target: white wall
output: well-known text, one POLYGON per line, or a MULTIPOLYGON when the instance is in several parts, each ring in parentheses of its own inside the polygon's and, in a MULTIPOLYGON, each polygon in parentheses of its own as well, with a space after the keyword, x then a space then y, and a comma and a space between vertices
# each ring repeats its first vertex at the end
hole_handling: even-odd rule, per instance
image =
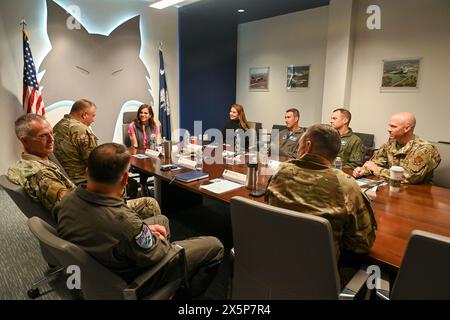
POLYGON ((4 10, 0 9, 1 14, 0 17, 0 102, 1 113, 0 122, 0 135, 2 138, 2 152, 0 152, 0 174, 5 173, 10 164, 16 160, 20 153, 20 149, 19 142, 16 138, 14 132, 14 121, 19 114, 20 102, 16 94, 21 86, 21 80, 17 74, 16 67, 18 63, 14 60, 7 41, 7 31, 5 27, 3 14, 4 10))
POLYGON ((301 115, 300 126, 307 126, 321 121, 321 112, 323 92, 324 73, 327 41, 328 6, 309 10, 242 24, 238 27, 237 86, 236 101, 244 106, 248 120, 262 122, 264 128, 271 128, 273 124, 284 124, 284 113, 287 108, 298 107, 301 115), (297 65, 306 65, 311 64, 309 88, 288 92, 286 88, 287 66, 292 64, 297 65), (266 67, 270 67, 268 92, 249 92, 249 67, 266 67))
MULTIPOLYGON (((31 48, 37 69, 49 50, 49 42, 46 32, 46 23, 45 0, 18 0, 14 1, 0 1, 0 93, 2 112, 0 119, 0 133, 3 139, 3 150, 0 165, 0 174, 6 172, 7 168, 18 158, 21 149, 14 135, 13 128, 14 119, 21 114, 22 78, 22 38, 19 23, 22 17, 27 21, 31 48)), ((110 0, 107 7, 102 3, 86 0, 58 0, 58 3, 69 5, 75 4, 81 8, 81 20, 92 26, 90 32, 99 32, 99 30, 113 30, 121 19, 141 13, 142 40, 143 46, 141 53, 141 58, 149 70, 151 92, 157 107, 159 92, 159 67, 158 44, 161 40, 165 49, 164 53, 166 76, 172 113, 172 130, 179 127, 179 116, 178 94, 179 90, 178 65, 178 17, 176 8, 161 10, 149 8, 147 2, 138 0, 123 1, 119 0, 110 0)), ((158 108, 154 110, 157 117, 158 108)), ((96 115, 101 118, 101 113, 96 115)))
POLYGON ((355 131, 376 133, 376 145, 380 146, 387 138, 387 123, 390 116, 394 113, 400 111, 409 111, 414 112, 417 118, 416 134, 430 140, 443 140, 450 141, 449 119, 450 113, 450 1, 446 0, 358 0, 357 5, 357 29, 355 47, 350 108, 353 115, 352 127, 355 131), (382 65, 382 59, 412 58, 410 57, 422 57, 421 70, 419 76, 419 90, 412 92, 380 92, 382 65), (367 30, 366 25, 366 20, 368 16, 365 12, 367 7, 372 4, 378 4, 381 9, 381 30, 367 30))

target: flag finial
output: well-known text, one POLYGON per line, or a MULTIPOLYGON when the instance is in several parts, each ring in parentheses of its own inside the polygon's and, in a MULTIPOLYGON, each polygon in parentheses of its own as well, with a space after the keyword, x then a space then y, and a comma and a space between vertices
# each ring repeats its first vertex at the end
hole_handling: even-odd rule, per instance
POLYGON ((19 24, 20 25, 22 26, 22 30, 24 30, 26 25, 27 25, 26 20, 25 22, 24 18, 22 18, 19 24))

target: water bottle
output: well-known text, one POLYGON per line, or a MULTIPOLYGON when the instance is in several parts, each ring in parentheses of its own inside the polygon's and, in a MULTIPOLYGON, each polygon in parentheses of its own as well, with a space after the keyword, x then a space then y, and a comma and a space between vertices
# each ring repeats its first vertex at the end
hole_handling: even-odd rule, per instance
POLYGON ((241 136, 239 130, 234 131, 236 132, 235 150, 236 155, 240 155, 241 153, 241 136))
POLYGON ((181 151, 185 154, 189 153, 188 147, 190 143, 190 134, 188 130, 186 130, 184 134, 182 146, 183 150, 181 151))
POLYGON ((187 147, 190 143, 190 134, 188 130, 186 130, 184 134, 184 137, 183 142, 185 147, 187 147))
POLYGON ((262 165, 267 165, 268 163, 268 147, 266 141, 261 148, 260 151, 260 161, 262 165))
POLYGON ((165 146, 164 148, 166 141, 165 137, 163 137, 161 144, 161 154, 164 158, 165 156, 165 146))
POLYGON ((340 157, 338 157, 335 159, 335 163, 334 164, 336 169, 342 170, 343 165, 342 161, 340 157))
POLYGON ((156 136, 155 134, 151 134, 149 144, 149 148, 152 150, 156 150, 156 136))
POLYGON ((195 163, 196 161, 195 168, 196 170, 201 171, 203 170, 203 156, 202 151, 200 148, 196 150, 195 155, 195 163))

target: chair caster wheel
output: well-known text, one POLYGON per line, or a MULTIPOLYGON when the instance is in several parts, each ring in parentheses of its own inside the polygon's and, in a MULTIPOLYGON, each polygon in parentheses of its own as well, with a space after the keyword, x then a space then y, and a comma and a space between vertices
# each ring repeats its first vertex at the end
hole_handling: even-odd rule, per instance
POLYGON ((27 294, 29 298, 34 299, 40 296, 40 292, 38 288, 34 288, 36 289, 31 289, 27 291, 27 294))

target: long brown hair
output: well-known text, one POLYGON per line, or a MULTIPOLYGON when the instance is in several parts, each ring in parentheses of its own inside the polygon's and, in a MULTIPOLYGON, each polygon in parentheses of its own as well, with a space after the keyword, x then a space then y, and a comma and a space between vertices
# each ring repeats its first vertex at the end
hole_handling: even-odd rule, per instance
POLYGON ((150 116, 148 123, 145 124, 145 126, 149 125, 152 129, 155 128, 156 125, 154 119, 154 114, 152 109, 150 105, 144 104, 142 104, 139 108, 137 112, 136 118, 134 120, 135 126, 140 130, 142 130, 142 128, 141 128, 143 124, 140 120, 139 118, 139 114, 143 109, 147 108, 149 112, 150 116))
POLYGON ((238 117, 240 124, 240 126, 244 129, 249 129, 249 127, 245 114, 243 106, 239 104, 234 104, 230 107, 233 108, 238 112, 238 117))

